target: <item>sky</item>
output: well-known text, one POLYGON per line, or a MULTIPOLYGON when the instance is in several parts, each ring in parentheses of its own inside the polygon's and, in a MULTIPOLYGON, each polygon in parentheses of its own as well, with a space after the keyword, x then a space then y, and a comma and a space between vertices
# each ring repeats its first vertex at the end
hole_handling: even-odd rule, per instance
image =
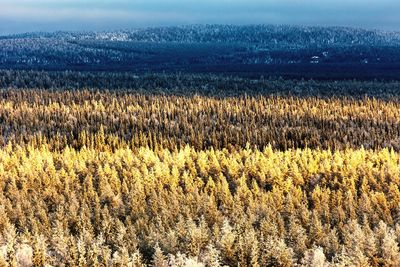
POLYGON ((326 26, 348 26, 389 30, 400 30, 400 0, 0 0, 0 35, 25 32, 66 30, 71 31, 94 31, 125 29, 150 26, 167 26, 193 24, 284 24, 326 26))

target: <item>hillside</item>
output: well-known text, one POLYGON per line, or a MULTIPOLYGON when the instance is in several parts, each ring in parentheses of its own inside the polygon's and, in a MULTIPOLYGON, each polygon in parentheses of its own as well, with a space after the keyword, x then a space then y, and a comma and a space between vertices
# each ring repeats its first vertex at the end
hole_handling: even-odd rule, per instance
POLYGON ((294 78, 305 78, 334 79, 349 78, 372 79, 376 78, 393 79, 400 76, 400 33, 350 28, 255 25, 245 26, 219 25, 195 25, 191 26, 148 28, 132 30, 104 32, 74 32, 31 33, 0 37, 0 69, 74 70, 157 72, 163 71, 172 72, 178 71, 200 73, 208 72, 279 76, 294 78))

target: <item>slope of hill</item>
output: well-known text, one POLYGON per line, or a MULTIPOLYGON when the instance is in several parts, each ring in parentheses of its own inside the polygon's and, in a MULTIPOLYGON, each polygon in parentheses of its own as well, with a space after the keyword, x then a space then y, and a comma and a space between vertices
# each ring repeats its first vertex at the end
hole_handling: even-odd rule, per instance
POLYGON ((74 32, 30 33, 0 37, 0 68, 7 69, 81 70, 100 70, 149 72, 170 71, 267 74, 265 75, 313 78, 381 78, 394 79, 400 75, 400 33, 337 27, 312 27, 255 25, 243 26, 221 25, 194 25, 190 26, 149 28, 132 30, 103 32, 74 32))

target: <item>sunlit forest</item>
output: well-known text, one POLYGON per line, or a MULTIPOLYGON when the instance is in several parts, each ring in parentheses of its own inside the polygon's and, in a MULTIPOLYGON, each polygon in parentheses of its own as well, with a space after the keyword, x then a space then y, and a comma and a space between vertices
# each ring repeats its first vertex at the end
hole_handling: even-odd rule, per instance
POLYGON ((223 266, 400 266, 400 100, 395 96, 400 87, 397 82, 344 81, 340 82, 290 81, 263 79, 255 80, 203 75, 168 75, 132 77, 128 74, 99 74, 91 78, 91 74, 2 71, 1 76, 0 111, 0 266, 152 266, 156 267, 223 266), (115 82, 114 88, 105 88, 109 80, 115 82))

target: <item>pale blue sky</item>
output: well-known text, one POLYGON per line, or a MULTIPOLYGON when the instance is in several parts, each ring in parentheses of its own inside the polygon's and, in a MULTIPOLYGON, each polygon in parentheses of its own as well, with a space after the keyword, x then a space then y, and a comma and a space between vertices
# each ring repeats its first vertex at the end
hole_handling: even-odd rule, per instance
POLYGON ((0 0, 0 34, 35 31, 74 30, 100 30, 121 29, 148 26, 194 24, 214 23, 223 24, 285 24, 350 26, 394 30, 400 30, 400 0, 112 0, 0 0))

